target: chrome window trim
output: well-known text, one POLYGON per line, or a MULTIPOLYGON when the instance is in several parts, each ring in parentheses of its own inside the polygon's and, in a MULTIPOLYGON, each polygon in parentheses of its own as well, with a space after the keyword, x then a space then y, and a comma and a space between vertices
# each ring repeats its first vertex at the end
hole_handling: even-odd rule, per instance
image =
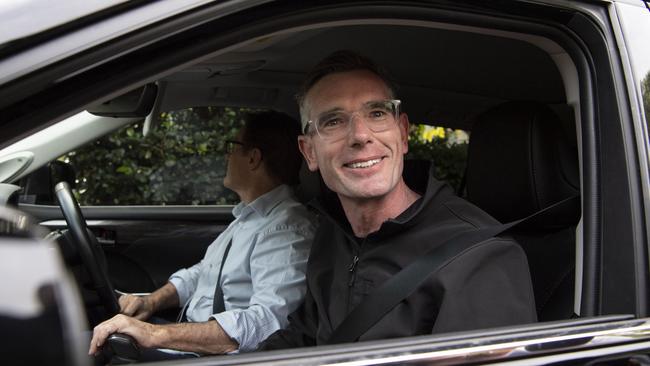
MULTIPOLYGON (((592 349, 589 353, 595 356, 607 354, 611 356, 611 347, 622 343, 635 342, 621 347, 624 351, 641 349, 650 347, 650 322, 646 320, 639 325, 635 325, 622 328, 583 332, 563 335, 559 334, 538 339, 507 341, 503 343, 480 345, 472 346, 463 348, 415 353, 404 355, 392 355, 374 359, 351 360, 342 362, 327 363, 324 365, 356 366, 411 362, 434 362, 448 365, 503 360, 510 358, 526 358, 521 360, 521 364, 530 364, 530 357, 536 357, 553 352, 571 350, 582 352, 592 349), (639 343, 637 338, 642 338, 646 341, 639 343), (577 346, 572 343, 578 341, 577 346), (541 350, 532 350, 533 347, 541 350), (605 351, 603 347, 609 347, 605 351)), ((566 360, 566 355, 560 355, 558 360, 566 360)))
POLYGON ((527 365, 614 355, 620 353, 650 349, 650 318, 621 320, 620 316, 606 316, 597 318, 591 318, 480 331, 459 332, 454 334, 412 337, 378 341, 365 342, 246 354, 225 358, 204 357, 192 365, 236 365, 259 364, 288 365, 334 365, 353 366, 395 364, 442 364, 449 365, 470 363, 477 364, 492 362, 527 365), (575 322, 592 321, 597 323, 576 326, 575 322))

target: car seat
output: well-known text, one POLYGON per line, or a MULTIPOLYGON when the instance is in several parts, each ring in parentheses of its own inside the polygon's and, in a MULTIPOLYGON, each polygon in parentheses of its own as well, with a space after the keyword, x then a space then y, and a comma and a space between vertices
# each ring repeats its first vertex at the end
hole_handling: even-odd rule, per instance
MULTIPOLYGON (((508 102, 490 109, 476 118, 473 124, 469 145, 466 178, 467 199, 481 208, 503 223, 522 218, 562 200, 580 194, 576 141, 571 126, 564 126, 559 117, 547 106, 532 102, 508 102)), ((580 215, 579 200, 574 200, 549 214, 508 232, 520 243, 528 257, 539 321, 567 319, 573 316, 576 239, 576 228, 580 215)))

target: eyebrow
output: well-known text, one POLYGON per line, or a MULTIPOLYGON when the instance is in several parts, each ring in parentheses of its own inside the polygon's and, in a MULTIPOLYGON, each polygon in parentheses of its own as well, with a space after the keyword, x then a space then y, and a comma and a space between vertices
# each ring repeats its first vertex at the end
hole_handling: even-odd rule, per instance
MULTIPOLYGON (((370 107, 383 104, 387 100, 372 100, 366 102, 362 104, 362 107, 370 107)), ((317 114, 317 116, 320 116, 332 113, 343 111, 345 111, 346 110, 340 107, 335 107, 324 111, 317 114)))
POLYGON ((369 101, 365 103, 364 102, 364 106, 368 107, 381 106, 386 104, 387 100, 372 100, 374 101, 369 101))
POLYGON ((344 111, 344 109, 340 107, 335 107, 324 111, 317 114, 317 116, 321 116, 333 113, 338 112, 344 111))

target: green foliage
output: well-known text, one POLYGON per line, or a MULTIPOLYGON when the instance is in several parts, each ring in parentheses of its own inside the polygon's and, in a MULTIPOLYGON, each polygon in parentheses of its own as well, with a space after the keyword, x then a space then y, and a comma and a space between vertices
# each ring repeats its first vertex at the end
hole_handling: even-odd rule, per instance
POLYGON ((464 175, 467 156, 467 149, 468 145, 467 136, 463 131, 448 129, 434 128, 440 132, 432 134, 427 132, 431 132, 431 127, 424 125, 411 125, 409 136, 409 151, 406 158, 413 159, 426 159, 434 162, 434 175, 437 179, 445 181, 457 190, 461 183, 464 175))
POLYGON ((182 205, 229 204, 239 201, 235 193, 223 187, 222 182, 226 169, 223 148, 224 141, 232 138, 241 125, 244 109, 204 107, 162 113, 159 127, 144 138, 141 132, 141 124, 127 126, 112 134, 65 155, 60 159, 70 163, 76 171, 78 199, 82 205, 182 205))
MULTIPOLYGON (((73 166, 77 179, 77 197, 82 205, 187 205, 232 204, 238 202, 238 197, 231 191, 223 187, 222 182, 227 168, 223 148, 225 140, 233 139, 242 122, 243 114, 251 110, 228 108, 202 107, 162 113, 160 125, 146 137, 141 134, 142 123, 127 126, 90 144, 69 153, 60 158, 73 166)), ((435 161, 435 176, 457 188, 462 179, 467 153, 467 142, 456 137, 458 133, 448 129, 433 129, 429 126, 414 125, 410 132, 408 158, 426 159, 435 161)))

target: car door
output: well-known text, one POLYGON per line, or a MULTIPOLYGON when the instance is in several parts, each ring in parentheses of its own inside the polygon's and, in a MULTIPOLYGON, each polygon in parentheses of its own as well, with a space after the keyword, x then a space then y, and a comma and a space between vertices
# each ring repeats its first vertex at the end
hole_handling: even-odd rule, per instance
MULTIPOLYGON (((286 108, 294 102, 283 91, 296 85, 305 65, 344 42, 382 57, 407 69, 420 71, 407 87, 413 116, 447 118, 468 114, 496 101, 536 96, 537 86, 547 86, 546 78, 527 78, 535 72, 523 72, 509 80, 496 71, 517 70, 527 64, 523 47, 498 59, 490 59, 500 48, 490 48, 477 58, 456 61, 466 67, 458 73, 457 64, 444 64, 446 73, 437 74, 436 88, 423 86, 426 76, 437 70, 423 63, 424 49, 437 51, 436 57, 426 59, 432 63, 451 53, 502 44, 512 51, 518 41, 534 46, 532 52, 552 60, 563 86, 562 99, 544 101, 570 107, 569 119, 579 138, 581 215, 575 235, 576 268, 574 308, 578 319, 456 334, 436 335, 252 355, 204 359, 205 364, 262 363, 309 364, 328 363, 357 364, 443 362, 571 363, 648 360, 648 224, 650 215, 647 120, 647 64, 648 7, 645 1, 599 2, 538 1, 534 2, 364 2, 272 2, 261 4, 252 1, 209 4, 197 11, 177 12, 158 23, 147 18, 147 26, 130 33, 121 28, 118 37, 98 48, 85 44, 83 51, 53 66, 38 68, 38 58, 22 58, 38 71, 31 75, 28 67, 2 87, 0 102, 5 146, 36 129, 52 124, 94 103, 181 70, 188 80, 202 73, 208 81, 210 100, 243 101, 286 108), (232 63, 231 58, 262 49, 266 43, 287 41, 280 50, 291 72, 278 69, 255 73, 262 63, 250 56, 247 63, 232 63), (467 34, 490 37, 498 42, 461 42, 467 34), (406 25, 410 36, 387 44, 388 34, 396 34, 406 25), (376 26, 371 33, 355 32, 354 26, 376 26), (325 42, 328 31, 337 36, 335 44, 325 42), (201 64, 210 57, 218 58, 217 66, 201 64), (231 83, 238 71, 248 75, 231 83), (366 34, 379 36, 372 44, 366 34), (215 89, 214 77, 223 81, 215 89)), ((212 230, 208 222, 222 228, 230 219, 227 207, 101 207, 86 207, 84 212, 99 236, 123 263, 117 266, 145 272, 156 266, 159 238, 135 244, 152 233, 154 224, 169 236, 188 234, 199 241, 199 232, 212 230), (131 236, 130 226, 138 227, 138 234, 131 236)), ((24 203, 21 207, 56 227, 57 208, 24 203)), ((140 288, 154 287, 165 278, 165 273, 140 288)), ((175 250, 187 244, 173 241, 175 250)))

